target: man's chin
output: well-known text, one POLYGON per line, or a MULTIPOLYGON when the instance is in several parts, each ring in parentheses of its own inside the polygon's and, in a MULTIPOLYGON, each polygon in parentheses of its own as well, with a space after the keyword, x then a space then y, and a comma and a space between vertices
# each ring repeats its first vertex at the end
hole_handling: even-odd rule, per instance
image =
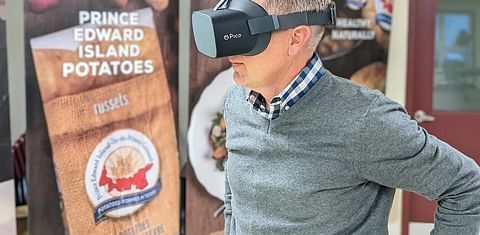
POLYGON ((238 72, 234 72, 233 77, 234 83, 239 86, 246 87, 247 83, 245 77, 246 76, 241 76, 238 72))

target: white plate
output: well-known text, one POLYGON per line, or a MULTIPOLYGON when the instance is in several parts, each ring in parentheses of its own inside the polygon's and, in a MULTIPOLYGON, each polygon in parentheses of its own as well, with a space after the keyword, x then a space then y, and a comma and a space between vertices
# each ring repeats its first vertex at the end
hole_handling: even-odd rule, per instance
POLYGON ((231 68, 218 74, 215 78, 203 91, 198 102, 192 112, 188 133, 189 155, 189 159, 197 178, 207 191, 211 195, 223 201, 224 199, 224 173, 216 168, 216 162, 212 157, 212 149, 209 142, 209 134, 212 122, 216 117, 216 113, 223 113, 224 98, 227 91, 230 87, 234 85, 233 76, 233 69, 231 68))

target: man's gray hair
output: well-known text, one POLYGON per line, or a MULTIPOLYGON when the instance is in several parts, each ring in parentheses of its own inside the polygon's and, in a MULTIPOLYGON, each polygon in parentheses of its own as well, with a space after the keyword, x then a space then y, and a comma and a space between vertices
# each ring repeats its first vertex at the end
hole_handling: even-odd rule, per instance
MULTIPOLYGON (((297 12, 312 11, 321 11, 327 9, 332 0, 265 0, 266 4, 265 8, 269 14, 273 14, 280 15, 293 13, 297 12)), ((323 26, 310 26, 312 33, 309 45, 310 48, 315 50, 317 47, 322 37, 324 30, 323 26)))

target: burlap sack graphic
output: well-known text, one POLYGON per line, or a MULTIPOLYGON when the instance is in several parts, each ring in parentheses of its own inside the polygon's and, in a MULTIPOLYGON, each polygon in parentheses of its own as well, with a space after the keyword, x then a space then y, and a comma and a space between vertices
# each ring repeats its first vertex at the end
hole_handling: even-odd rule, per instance
MULTIPOLYGON (((70 50, 37 48, 38 42, 32 41, 33 52, 39 85, 41 91, 57 176, 64 203, 64 212, 67 228, 70 234, 179 234, 179 167, 175 128, 168 86, 155 27, 142 26, 146 36, 140 43, 142 51, 140 58, 153 60, 154 73, 125 76, 108 76, 81 78, 71 76, 66 79, 61 78, 61 67, 63 62, 76 59, 76 52, 70 50)), ((147 11, 147 16, 151 17, 151 11, 147 11)), ((60 35, 46 35, 51 37, 60 35)))

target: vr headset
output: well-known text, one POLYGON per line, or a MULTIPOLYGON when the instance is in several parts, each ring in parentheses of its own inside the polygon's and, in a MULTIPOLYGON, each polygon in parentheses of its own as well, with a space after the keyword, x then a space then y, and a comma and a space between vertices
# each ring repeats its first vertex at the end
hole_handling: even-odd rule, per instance
POLYGON ((192 22, 195 44, 200 52, 205 55, 212 58, 217 58, 235 55, 256 55, 264 51, 270 42, 271 32, 292 28, 302 25, 335 25, 336 17, 336 8, 333 2, 328 9, 318 12, 314 11, 308 12, 301 12, 283 15, 270 15, 258 4, 250 0, 221 0, 213 9, 209 9, 193 12, 192 17, 192 22))

